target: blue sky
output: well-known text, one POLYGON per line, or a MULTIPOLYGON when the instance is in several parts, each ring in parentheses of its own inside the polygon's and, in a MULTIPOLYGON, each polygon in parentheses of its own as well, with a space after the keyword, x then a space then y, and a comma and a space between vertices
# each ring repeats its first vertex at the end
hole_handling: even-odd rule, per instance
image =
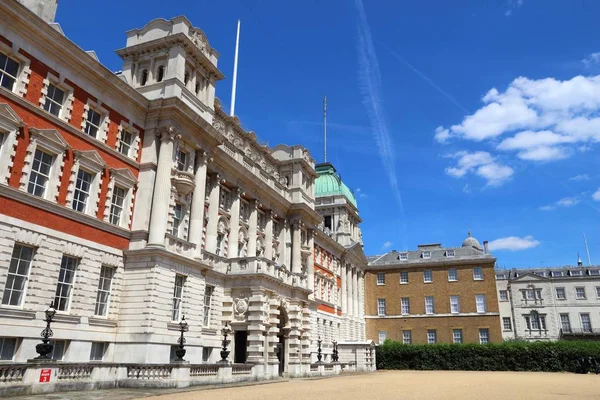
POLYGON ((480 241, 489 240, 500 266, 521 267, 574 264, 578 251, 587 264, 582 233, 586 233, 593 262, 600 256, 600 158, 598 154, 600 130, 600 44, 597 33, 600 2, 535 0, 375 1, 346 0, 285 2, 270 0, 168 2, 153 0, 104 0, 101 4, 72 0, 60 0, 57 19, 68 36, 86 50, 95 50, 103 63, 115 71, 122 65, 114 50, 125 46, 125 30, 141 27, 152 18, 185 15, 204 31, 220 55, 219 66, 228 78, 218 83, 217 94, 227 109, 229 105, 236 21, 242 19, 242 28, 236 112, 246 129, 253 130, 271 145, 281 143, 306 145, 317 161, 322 161, 322 95, 328 96, 328 156, 358 197, 366 254, 376 254, 393 249, 414 249, 417 244, 439 242, 447 246, 460 245, 469 228, 480 241))

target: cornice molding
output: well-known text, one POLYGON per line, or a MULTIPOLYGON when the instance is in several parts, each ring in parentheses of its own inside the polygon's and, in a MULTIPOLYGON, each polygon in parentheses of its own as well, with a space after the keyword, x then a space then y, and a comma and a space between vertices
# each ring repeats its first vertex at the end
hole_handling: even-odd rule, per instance
POLYGON ((21 202, 68 219, 85 224, 112 234, 125 238, 129 240, 131 235, 129 230, 110 224, 90 215, 75 211, 67 207, 32 195, 26 192, 8 186, 4 184, 0 184, 0 196, 21 202))

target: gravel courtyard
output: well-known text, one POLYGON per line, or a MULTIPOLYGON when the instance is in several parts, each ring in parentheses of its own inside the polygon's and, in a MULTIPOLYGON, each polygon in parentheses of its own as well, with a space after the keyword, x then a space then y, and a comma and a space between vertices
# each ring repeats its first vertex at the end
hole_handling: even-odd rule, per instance
POLYGON ((241 387, 173 393, 151 398, 153 400, 201 400, 205 399, 236 400, 290 399, 309 400, 338 399, 349 400, 384 400, 397 399, 408 400, 443 399, 478 400, 561 399, 566 400, 587 399, 600 399, 600 375, 582 375, 563 373, 495 372, 422 371, 383 371, 372 374, 354 375, 323 379, 292 380, 287 382, 241 387))

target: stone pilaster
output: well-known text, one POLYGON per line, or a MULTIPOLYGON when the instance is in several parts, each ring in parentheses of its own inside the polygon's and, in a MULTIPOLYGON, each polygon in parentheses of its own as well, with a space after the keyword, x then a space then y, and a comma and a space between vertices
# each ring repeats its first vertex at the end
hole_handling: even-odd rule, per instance
POLYGON ((340 264, 341 289, 341 303, 342 315, 347 315, 347 282, 346 284, 347 279, 346 274, 346 265, 344 261, 342 260, 340 264))
POLYGON ((358 283, 358 270, 354 267, 353 274, 353 314, 355 318, 358 317, 359 313, 358 294, 359 290, 358 283))
MULTIPOLYGON (((307 260, 307 282, 308 288, 312 291, 314 291, 314 251, 314 232, 311 228, 307 231, 308 239, 308 245, 311 252, 307 260)), ((308 295, 310 299, 314 299, 314 292, 308 295)))
POLYGON ((359 291, 358 298, 359 310, 358 317, 362 318, 361 319, 361 323, 364 316, 364 272, 359 270, 358 275, 358 287, 359 291))
POLYGON ((349 317, 353 315, 353 306, 352 295, 353 291, 352 284, 353 286, 352 273, 352 267, 351 265, 347 265, 346 272, 346 277, 347 277, 346 281, 347 290, 346 294, 347 302, 347 310, 346 315, 349 317))
POLYGON ((273 219, 274 215, 272 211, 267 211, 266 214, 265 238, 265 252, 264 257, 271 261, 273 257, 273 219))
POLYGON ((148 243, 148 247, 164 247, 164 243, 169 212, 169 207, 171 192, 171 171, 173 164, 173 154, 174 142, 179 135, 177 130, 173 127, 161 127, 156 131, 160 136, 161 140, 158 163, 152 205, 148 243))
POLYGON ((301 260, 301 222, 298 220, 293 222, 292 229, 292 254, 291 271, 295 273, 299 273, 302 271, 301 260))
POLYGON ((219 174, 212 174, 210 182, 209 206, 208 211, 208 223, 206 231, 206 250, 213 253, 216 251, 217 241, 217 235, 219 212, 220 191, 219 174))
POLYGON ((249 206, 250 208, 248 236, 248 250, 247 254, 249 257, 253 257, 256 255, 257 247, 257 230, 258 218, 257 201, 251 201, 249 206))
POLYGON ((239 231, 240 223, 239 225, 240 213, 240 198, 242 191, 239 187, 231 191, 232 197, 232 204, 230 210, 231 217, 230 220, 230 229, 228 247, 229 245, 228 254, 228 258, 234 258, 238 257, 239 235, 239 231))
POLYGON ((286 218, 281 221, 281 230, 279 236, 279 250, 280 254, 279 259, 279 264, 286 264, 289 269, 290 265, 287 262, 287 231, 289 228, 289 222, 286 218))
POLYGON ((192 198, 190 216, 189 241, 196 245, 196 256, 201 255, 201 248, 204 219, 204 212, 207 165, 208 157, 206 152, 199 150, 196 159, 195 174, 194 181, 195 185, 192 198))
POLYGON ((248 324, 248 345, 247 362, 255 364, 264 364, 265 359, 264 338, 265 328, 269 323, 269 297, 264 294, 261 290, 255 290, 249 299, 249 303, 247 320, 248 324))

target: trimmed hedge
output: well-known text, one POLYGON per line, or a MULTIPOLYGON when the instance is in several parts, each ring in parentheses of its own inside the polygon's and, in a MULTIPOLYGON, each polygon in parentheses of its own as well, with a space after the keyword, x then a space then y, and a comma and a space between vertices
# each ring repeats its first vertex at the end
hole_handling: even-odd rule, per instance
POLYGON ((377 369, 442 370, 514 371, 573 372, 578 370, 578 361, 583 357, 592 357, 600 362, 600 342, 574 341, 536 342, 510 341, 497 344, 456 344, 406 345, 388 340, 376 348, 377 369))

